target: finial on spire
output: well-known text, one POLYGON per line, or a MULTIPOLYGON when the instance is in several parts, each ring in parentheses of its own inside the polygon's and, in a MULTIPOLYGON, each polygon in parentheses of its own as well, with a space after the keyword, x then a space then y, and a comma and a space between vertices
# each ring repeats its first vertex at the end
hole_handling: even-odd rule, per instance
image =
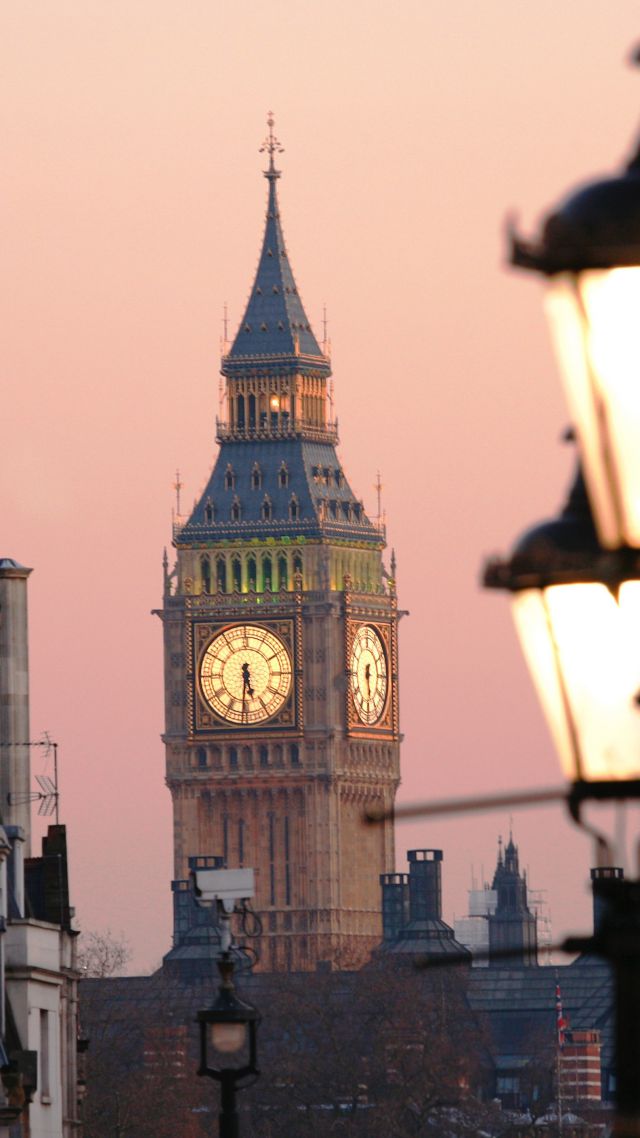
POLYGON ((180 492, 182 488, 182 483, 180 477, 180 471, 176 469, 176 480, 174 484, 174 488, 176 492, 176 517, 180 517, 180 492))
POLYGON ((284 149, 275 135, 273 130, 274 124, 274 119, 273 112, 269 110, 267 120, 269 132, 262 145, 259 152, 269 154, 269 169, 264 172, 266 177, 271 179, 280 177, 280 172, 276 170, 274 160, 274 154, 284 153, 284 149))
POLYGON ((377 526, 380 530, 382 526, 382 495, 383 485, 381 479, 380 472, 378 469, 376 482, 374 486, 377 496, 377 526))

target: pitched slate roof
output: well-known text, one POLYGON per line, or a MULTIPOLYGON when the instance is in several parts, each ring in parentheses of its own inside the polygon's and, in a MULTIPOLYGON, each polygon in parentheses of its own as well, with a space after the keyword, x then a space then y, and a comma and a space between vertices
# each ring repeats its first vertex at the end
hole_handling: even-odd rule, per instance
POLYGON ((196 542, 303 535, 307 539, 328 538, 361 542, 379 547, 384 544, 383 536, 366 515, 363 506, 350 487, 332 444, 294 438, 223 442, 209 480, 187 523, 176 537, 176 545, 188 545, 196 542), (263 518, 263 506, 267 496, 271 506, 269 520, 263 518), (294 521, 289 514, 293 495, 297 502, 297 516, 294 521), (254 469, 260 473, 260 485, 254 489, 251 481, 254 469), (239 503, 240 517, 233 521, 232 512, 234 502, 239 503), (286 485, 282 485, 280 475, 286 470, 286 485))
POLYGON ((468 992, 469 1002, 474 1009, 490 1015, 499 1052, 512 1054, 527 1053, 531 1043, 531 1032, 535 1029, 546 1032, 548 1039, 553 1040, 556 1027, 556 983, 561 985, 563 1010, 571 1028, 583 1030, 598 1029, 601 1033, 603 1067, 610 1068, 613 1064, 613 1017, 614 999, 612 974, 609 965, 595 957, 584 955, 569 965, 558 968, 551 966, 520 968, 495 967, 471 969, 468 992))

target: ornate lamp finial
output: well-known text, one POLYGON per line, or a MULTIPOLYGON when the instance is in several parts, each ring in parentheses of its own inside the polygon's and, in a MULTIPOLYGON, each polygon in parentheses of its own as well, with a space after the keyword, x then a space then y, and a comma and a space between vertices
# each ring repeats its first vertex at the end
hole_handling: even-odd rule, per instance
POLYGON ((269 168, 264 174, 268 178, 280 177, 280 172, 275 169, 274 156, 277 153, 284 153, 284 149, 275 135, 273 130, 274 124, 274 119, 273 112, 269 110, 267 121, 269 132, 262 145, 259 152, 269 154, 269 168))

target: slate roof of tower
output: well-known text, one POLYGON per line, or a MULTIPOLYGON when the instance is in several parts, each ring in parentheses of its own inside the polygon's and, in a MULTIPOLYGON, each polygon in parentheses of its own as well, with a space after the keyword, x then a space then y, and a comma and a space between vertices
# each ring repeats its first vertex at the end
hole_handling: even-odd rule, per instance
POLYGON ((333 445, 295 438, 223 442, 208 482, 187 523, 175 538, 178 545, 209 541, 301 535, 308 539, 330 538, 360 542, 375 546, 384 545, 383 536, 366 515, 362 503, 356 498, 345 476, 333 445), (261 475, 261 488, 252 489, 252 472, 256 463, 261 475), (271 504, 271 519, 263 521, 262 508, 267 494, 271 504), (240 503, 240 519, 232 521, 231 512, 235 499, 240 503), (297 519, 290 519, 290 505, 293 494, 297 501, 297 519), (288 476, 287 486, 280 486, 280 473, 284 463, 288 476), (226 488, 227 469, 233 472, 234 486, 226 488), (213 519, 207 521, 207 507, 213 506, 213 519))
POLYGON ((296 285, 286 248, 279 211, 276 184, 280 175, 274 166, 272 153, 269 168, 265 173, 269 183, 266 219, 263 242, 257 270, 244 315, 231 348, 222 361, 222 372, 226 375, 237 375, 259 361, 277 362, 278 369, 287 368, 298 373, 311 370, 316 374, 330 375, 331 371, 329 360, 323 353, 313 332, 296 285))

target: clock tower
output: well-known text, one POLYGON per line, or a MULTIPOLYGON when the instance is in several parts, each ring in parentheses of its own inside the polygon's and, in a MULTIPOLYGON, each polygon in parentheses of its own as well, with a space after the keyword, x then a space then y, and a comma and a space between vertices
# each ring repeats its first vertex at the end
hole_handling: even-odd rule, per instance
POLYGON ((383 569, 384 533, 369 517, 351 489, 337 451, 337 424, 331 421, 328 383, 332 367, 309 325, 288 258, 278 209, 276 155, 280 151, 270 116, 266 143, 268 195, 264 237, 255 279, 238 332, 220 367, 226 386, 226 415, 217 425, 218 450, 209 482, 189 518, 174 525, 175 569, 165 560, 164 624, 166 709, 166 774, 173 801, 175 878, 186 879, 191 856, 218 856, 228 867, 253 866, 256 874, 255 908, 261 919, 258 968, 272 971, 359 967, 382 937, 379 878, 394 869, 393 823, 389 820, 372 826, 362 820, 367 809, 391 811, 399 778, 397 611, 395 582, 383 569))

